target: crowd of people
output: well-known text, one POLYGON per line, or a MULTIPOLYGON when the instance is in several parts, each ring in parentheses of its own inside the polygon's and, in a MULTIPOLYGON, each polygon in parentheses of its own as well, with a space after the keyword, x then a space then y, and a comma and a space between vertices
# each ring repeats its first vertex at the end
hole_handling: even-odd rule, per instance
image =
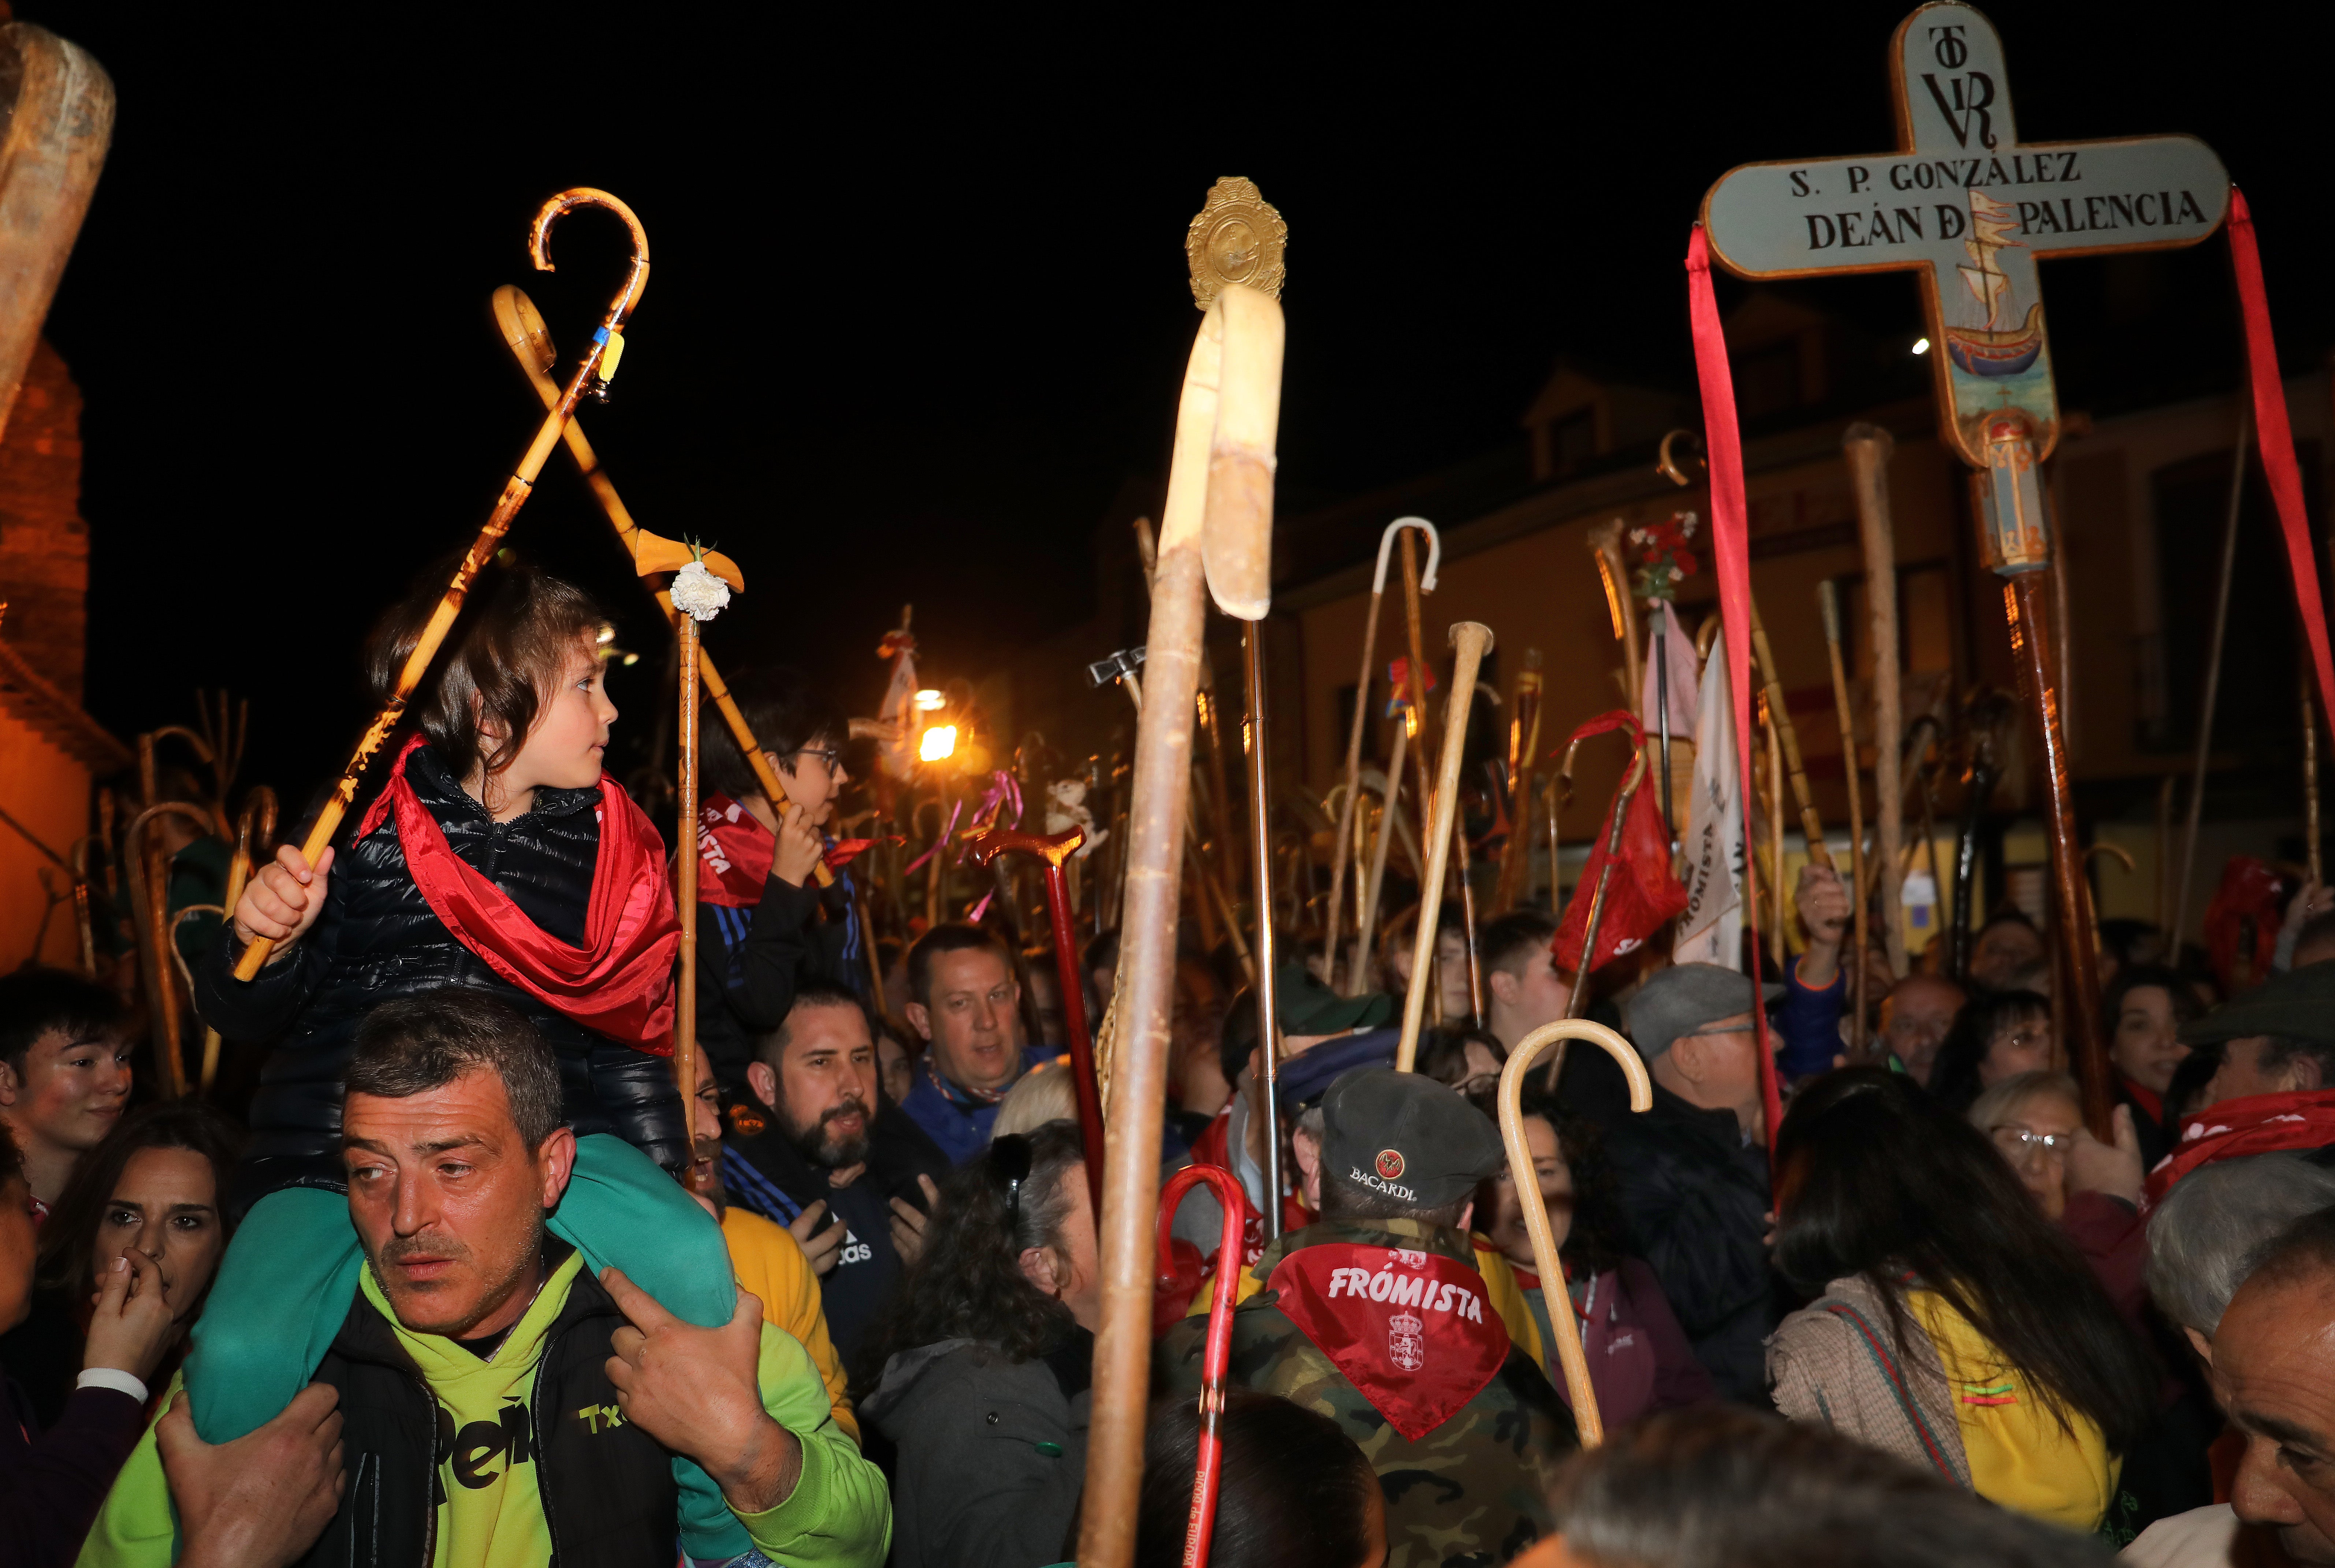
MULTIPOLYGON (((1032 1568, 1072 1561, 1080 1532, 1103 1284, 1094 1181, 1046 972, 999 915, 877 933, 848 865, 823 887, 852 725, 799 676, 740 671, 731 687, 787 797, 773 800, 721 725, 706 728, 693 1084, 675 1082, 672 868, 660 833, 601 765, 611 722, 592 602, 520 565, 481 582, 373 807, 315 864, 283 847, 190 966, 201 1019, 267 1057, 244 1104, 156 1099, 119 993, 82 976, 29 967, 0 981, 0 1568, 165 1564, 897 1563, 898 1568, 1032 1568), (255 941, 273 945, 256 980, 234 973, 255 941)), ((1827 869, 1801 874, 1797 953, 1765 975, 1642 953, 1592 976, 1590 1016, 1622 1031, 1652 1088, 1641 1112, 1621 1064, 1591 1049, 1529 1076, 1517 1118, 1533 1192, 1503 1148, 1496 1091, 1510 1052, 1575 1004, 1544 911, 1444 925, 1418 1071, 1394 1070, 1411 945, 1399 921, 1364 976, 1284 963, 1269 1032, 1230 948, 1179 947, 1163 1139, 1168 1167, 1211 1166, 1174 1214, 1154 1299, 1153 1394, 1135 1547, 1146 1567, 1183 1560, 1197 1455, 1222 1442, 1211 1560, 1222 1568, 1866 1563, 2335 1563, 2335 918, 2304 888, 2272 979, 2225 997, 2163 953, 2114 953, 2101 1010, 2114 1137, 2089 1129, 2041 931, 2012 911, 1987 921, 1960 976, 1929 963, 1876 986, 1871 1045, 1851 1060, 1849 895, 1827 869), (1231 1385, 1209 1427, 1200 1397, 1210 1312, 1228 1296, 1231 1385), (1563 1350, 1578 1341, 1605 1442, 1587 1451, 1563 1350), (1562 1279, 1535 1253, 1527 1208, 1545 1208, 1562 1279), (1768 1126, 1762 1042, 1785 1083, 1783 1121, 1768 1126)), ((421 630, 419 600, 378 628, 371 669, 385 688, 421 630)), ((1086 1016, 1101 1018, 1121 959, 1109 930, 1083 949, 1086 1016)))

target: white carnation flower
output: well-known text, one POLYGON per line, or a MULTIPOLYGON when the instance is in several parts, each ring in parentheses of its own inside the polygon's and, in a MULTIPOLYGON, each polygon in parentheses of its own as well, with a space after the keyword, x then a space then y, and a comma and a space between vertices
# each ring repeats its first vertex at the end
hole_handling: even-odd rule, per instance
POLYGON ((674 575, 671 586, 671 596, 675 607, 702 623, 713 619, 729 602, 731 592, 726 584, 708 569, 702 561, 692 561, 674 575))

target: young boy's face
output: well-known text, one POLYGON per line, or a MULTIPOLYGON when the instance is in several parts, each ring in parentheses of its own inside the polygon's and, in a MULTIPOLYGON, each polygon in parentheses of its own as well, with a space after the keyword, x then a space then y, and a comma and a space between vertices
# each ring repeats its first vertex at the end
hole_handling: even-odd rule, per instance
POLYGON ((66 1029, 51 1029, 39 1035, 28 1049, 21 1067, 0 1060, 0 1118, 5 1118, 29 1155, 34 1144, 77 1154, 94 1147, 120 1120, 132 1083, 128 1046, 107 1036, 85 1036, 66 1029))
POLYGON ((605 664, 590 639, 579 639, 557 685, 541 702, 535 722, 510 769, 509 784, 522 788, 587 789, 599 782, 610 728, 618 712, 603 690, 605 664))

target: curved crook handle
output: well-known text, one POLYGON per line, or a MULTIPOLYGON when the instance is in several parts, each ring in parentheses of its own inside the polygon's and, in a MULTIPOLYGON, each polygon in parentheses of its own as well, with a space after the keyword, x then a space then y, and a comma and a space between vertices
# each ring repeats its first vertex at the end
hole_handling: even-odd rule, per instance
POLYGON ((1614 1031, 1584 1019, 1567 1019, 1546 1024, 1530 1032, 1511 1054, 1502 1072, 1497 1093, 1500 1127, 1514 1186, 1533 1249, 1582 1447, 1588 1449, 1603 1444, 1603 1425, 1560 1260, 1523 1127, 1521 1095, 1526 1076, 1544 1049, 1561 1040, 1584 1040, 1603 1048, 1622 1068, 1629 1083, 1633 1112, 1645 1112, 1652 1105, 1650 1080, 1635 1050, 1614 1031))
POLYGON ((995 857, 1004 853, 1027 852, 1058 868, 1086 840, 1084 828, 1074 827, 1059 835, 1041 836, 1012 829, 993 828, 963 836, 961 842, 974 864, 985 869, 995 857))
MULTIPOLYGON (((1658 452, 1657 471, 1681 488, 1691 488, 1696 481, 1672 453, 1673 443, 1683 435, 1699 448, 1702 444, 1691 431, 1681 428, 1669 431, 1662 440, 1658 452)), ((1707 470, 1708 463, 1698 454, 1694 460, 1707 470)))
POLYGON ((2136 871, 2136 863, 2133 855, 2123 847, 2110 842, 2102 841, 2094 844, 2083 851, 2082 857, 2087 863, 2095 856, 2107 855, 2117 860, 2127 874, 2136 871))
POLYGON ((1169 1255, 1173 1219, 1181 1199, 1191 1187, 1204 1182, 1211 1186, 1224 1215, 1215 1291, 1204 1348, 1199 1439, 1183 1563, 1185 1568, 1204 1568, 1207 1563, 1223 1462, 1220 1424, 1228 1365, 1232 1312, 1238 1294, 1239 1272, 1245 1266, 1244 1244, 1245 1196, 1236 1178, 1219 1166, 1195 1165, 1176 1172, 1163 1186, 1156 1235, 1156 1273, 1169 1255))
POLYGON ((602 353, 609 347, 609 335, 620 329, 638 302, 650 266, 649 249, 644 229, 629 206, 610 193, 594 188, 579 187, 562 191, 547 199, 538 210, 528 230, 529 257, 538 271, 556 271, 549 251, 549 233, 554 223, 577 207, 593 206, 609 210, 624 222, 631 234, 633 251, 623 283, 608 308, 587 360, 587 369, 596 367, 602 353))
POLYGON ((530 297, 516 285, 499 286, 492 297, 492 307, 499 327, 514 355, 540 391, 547 387, 555 400, 558 390, 551 376, 557 365, 557 351, 548 335, 547 327, 530 297))
POLYGON ((1373 579, 1373 594, 1383 594, 1390 549, 1400 531, 1407 528, 1420 529, 1428 536, 1429 558, 1422 572, 1419 587, 1422 593, 1433 593, 1437 586, 1440 550, 1439 535, 1435 525, 1426 519, 1413 516, 1399 518, 1386 526, 1382 533, 1373 579))

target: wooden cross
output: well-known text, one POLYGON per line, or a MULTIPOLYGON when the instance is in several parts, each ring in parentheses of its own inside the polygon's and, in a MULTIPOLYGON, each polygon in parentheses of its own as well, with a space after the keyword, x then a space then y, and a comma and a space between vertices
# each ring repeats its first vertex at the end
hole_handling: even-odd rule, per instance
POLYGON ((2005 615, 2022 683, 2042 734, 2060 948, 2067 961, 2088 1124, 2107 1137, 2111 1083, 2095 1017, 2098 999, 2089 903, 2077 837, 2042 588, 2052 547, 2037 471, 2059 438, 2060 421, 2036 265, 2038 258, 2196 245, 2219 228, 2229 210, 2230 178, 2211 148, 2186 135, 2030 144, 2018 140, 2001 41, 1984 15, 1957 0, 1922 5, 1897 28, 1890 53, 1899 147, 1894 153, 1742 165, 1728 172, 1706 194, 1701 218, 1713 256, 1736 275, 1762 279, 1898 269, 1920 272, 1943 439, 1984 476, 1975 485, 1986 565, 2004 577, 2005 615))

